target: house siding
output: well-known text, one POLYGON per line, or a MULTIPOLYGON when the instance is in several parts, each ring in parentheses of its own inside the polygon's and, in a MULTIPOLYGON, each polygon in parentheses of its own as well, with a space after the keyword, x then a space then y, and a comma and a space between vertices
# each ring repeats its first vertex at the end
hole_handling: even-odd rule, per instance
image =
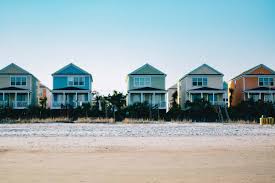
POLYGON ((134 78, 137 77, 143 77, 143 76, 147 77, 151 77, 151 87, 154 88, 165 90, 165 76, 163 75, 136 75, 132 76, 134 75, 129 75, 128 78, 128 90, 136 89, 138 87, 134 87, 134 78))
POLYGON ((30 84, 30 78, 33 76, 27 75, 23 75, 19 74, 21 75, 0 75, 0 88, 12 87, 11 86, 10 80, 11 76, 26 76, 27 80, 26 86, 16 86, 16 87, 24 89, 31 89, 30 84))
MULTIPOLYGON (((58 89, 68 87, 68 77, 70 76, 54 76, 53 79, 53 89, 58 89)), ((90 90, 91 90, 91 78, 89 76, 85 76, 84 82, 84 86, 76 86, 79 88, 90 90)))

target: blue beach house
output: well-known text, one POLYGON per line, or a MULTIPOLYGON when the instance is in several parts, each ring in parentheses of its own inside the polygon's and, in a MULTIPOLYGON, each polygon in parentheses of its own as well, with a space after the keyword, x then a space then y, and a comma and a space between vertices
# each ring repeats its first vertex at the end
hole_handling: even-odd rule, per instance
POLYGON ((52 74, 53 80, 52 100, 52 104, 51 108, 54 109, 59 109, 67 107, 77 108, 75 107, 81 106, 86 103, 91 103, 92 97, 92 81, 93 83, 92 75, 86 71, 71 63, 52 74))

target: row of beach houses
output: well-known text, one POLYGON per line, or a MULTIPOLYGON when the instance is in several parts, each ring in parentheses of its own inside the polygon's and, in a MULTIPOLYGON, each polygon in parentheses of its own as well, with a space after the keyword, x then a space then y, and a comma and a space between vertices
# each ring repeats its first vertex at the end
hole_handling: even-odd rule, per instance
MULTIPOLYGON (((189 101, 193 102, 200 99, 204 99, 212 103, 213 105, 234 106, 240 102, 252 99, 256 101, 260 100, 264 101, 275 102, 275 87, 274 85, 275 71, 268 67, 262 64, 256 66, 248 70, 233 78, 227 83, 223 80, 224 75, 218 71, 206 64, 202 65, 188 73, 181 78, 171 87, 167 89, 165 83, 167 75, 149 64, 146 64, 141 67, 128 74, 127 79, 127 105, 146 102, 151 105, 161 110, 167 110, 171 107, 171 103, 176 95, 176 101, 180 106, 184 106, 185 102, 189 101)), ((93 80, 92 74, 71 63, 52 74, 53 82, 53 86, 52 90, 42 84, 39 79, 29 72, 13 63, 0 70, 0 107, 11 107, 15 109, 24 109, 30 106, 38 106, 40 98, 47 98, 47 107, 53 109, 60 109, 65 106, 78 107, 85 103, 91 103, 93 100, 92 86, 93 80)))

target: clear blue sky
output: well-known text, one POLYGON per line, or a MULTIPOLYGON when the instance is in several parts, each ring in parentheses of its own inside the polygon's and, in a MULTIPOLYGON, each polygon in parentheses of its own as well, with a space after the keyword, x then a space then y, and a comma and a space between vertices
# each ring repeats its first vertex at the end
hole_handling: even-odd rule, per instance
POLYGON ((12 61, 31 72, 40 79, 43 83, 52 88, 52 81, 51 74, 60 68, 74 60, 73 62, 91 73, 94 78, 94 89, 107 94, 113 90, 126 91, 125 77, 128 73, 147 62, 167 73, 167 87, 173 84, 181 77, 202 63, 206 63, 223 73, 226 81, 243 71, 260 63, 275 69, 275 0, 163 0, 77 0, 73 1, 65 0, 25 1, 19 0, 0 0, 0 68, 4 67, 12 61))

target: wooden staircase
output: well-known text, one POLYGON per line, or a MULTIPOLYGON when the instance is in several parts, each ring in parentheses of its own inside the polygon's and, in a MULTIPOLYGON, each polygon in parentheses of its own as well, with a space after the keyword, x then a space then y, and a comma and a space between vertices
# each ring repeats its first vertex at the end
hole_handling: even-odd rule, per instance
POLYGON ((228 113, 227 107, 224 105, 217 105, 216 108, 216 110, 218 114, 218 118, 220 122, 224 122, 227 121, 227 122, 231 120, 228 113))

